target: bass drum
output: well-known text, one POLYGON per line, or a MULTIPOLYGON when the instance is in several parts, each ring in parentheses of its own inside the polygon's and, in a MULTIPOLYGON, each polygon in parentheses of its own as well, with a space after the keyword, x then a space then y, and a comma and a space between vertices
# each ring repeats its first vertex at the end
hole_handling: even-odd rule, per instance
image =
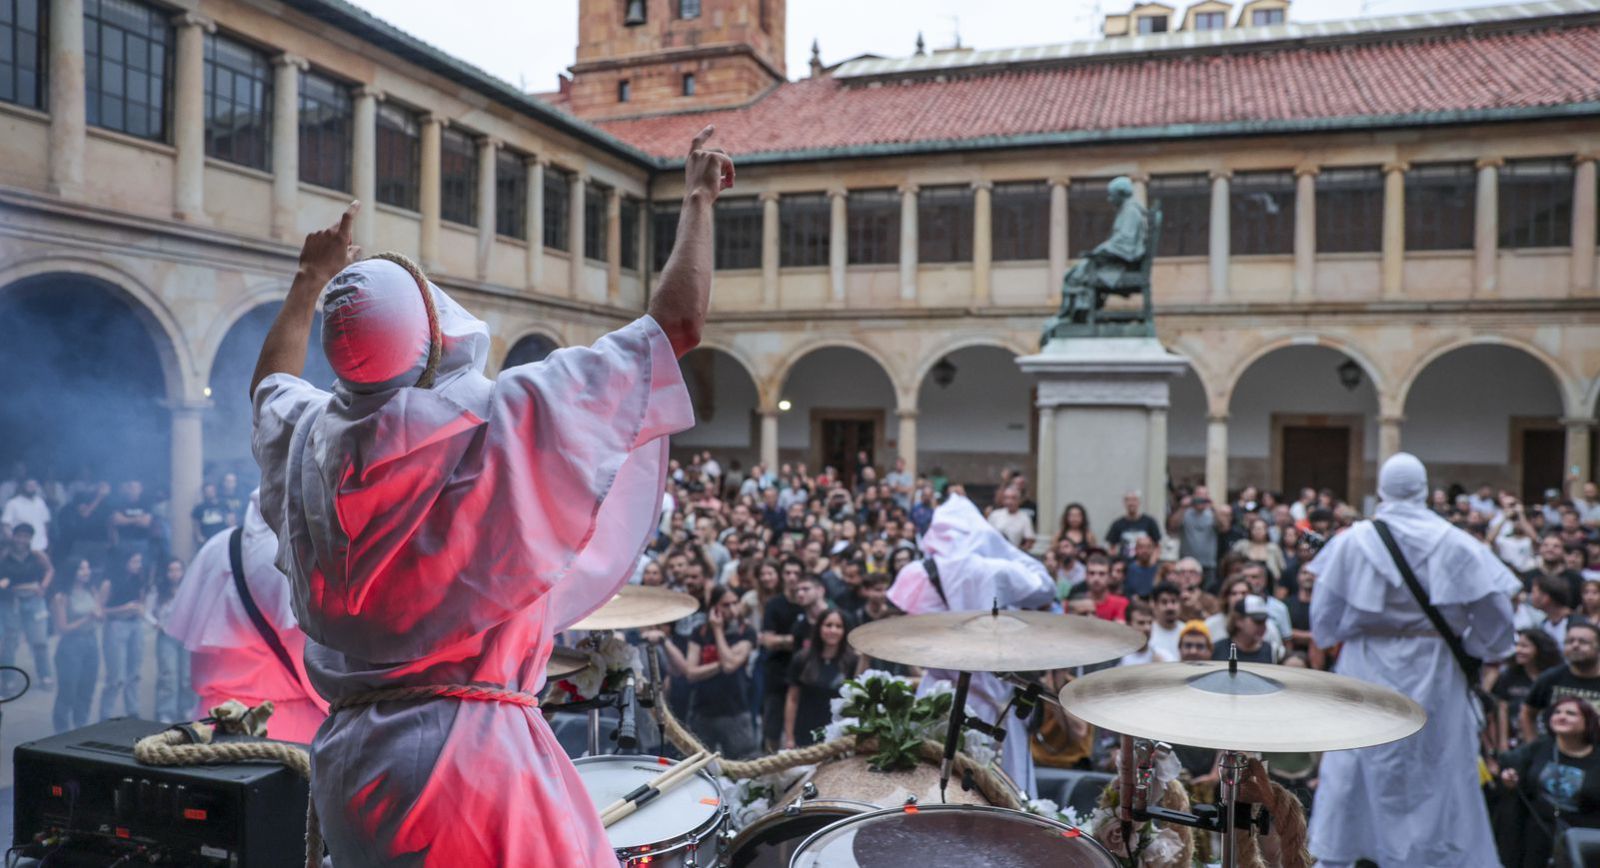
POLYGON ((767 813, 743 829, 733 841, 729 849, 727 868, 787 868, 795 851, 807 837, 842 819, 878 810, 879 806, 856 801, 820 799, 791 805, 767 813))
POLYGON ((1118 862, 1086 833, 1053 820, 1031 814, 999 808, 952 805, 928 805, 887 809, 842 820, 804 840, 794 855, 789 868, 922 868, 929 865, 990 866, 1009 868, 1116 868, 1118 862))

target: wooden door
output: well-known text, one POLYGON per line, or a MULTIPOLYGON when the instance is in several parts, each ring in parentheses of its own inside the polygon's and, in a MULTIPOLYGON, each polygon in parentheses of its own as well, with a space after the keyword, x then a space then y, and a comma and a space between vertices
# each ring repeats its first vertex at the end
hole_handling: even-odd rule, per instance
POLYGON ((1545 489, 1562 489, 1565 457, 1565 432, 1560 429, 1523 429, 1522 434, 1522 464, 1521 495, 1525 503, 1542 503, 1545 489))
POLYGON ((1343 426, 1285 426, 1283 430, 1282 471, 1284 497, 1294 497, 1302 488, 1331 489, 1339 499, 1347 499, 1349 486, 1349 459, 1351 430, 1343 426))
POLYGON ((868 455, 869 461, 876 462, 876 422, 870 419, 839 417, 826 417, 820 420, 821 436, 821 466, 814 469, 819 472, 825 466, 833 466, 839 473, 841 481, 847 486, 854 487, 858 452, 865 451, 868 455))

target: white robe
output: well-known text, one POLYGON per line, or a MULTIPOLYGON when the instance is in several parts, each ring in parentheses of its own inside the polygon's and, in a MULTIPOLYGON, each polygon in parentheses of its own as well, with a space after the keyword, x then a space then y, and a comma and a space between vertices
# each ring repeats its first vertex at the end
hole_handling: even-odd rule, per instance
MULTIPOLYGON (((901 569, 888 593, 888 600, 909 614, 949 611, 989 611, 997 601, 1002 609, 1043 607, 1053 601, 1054 585, 1043 563, 1012 545, 987 522, 971 501, 955 494, 937 509, 922 542, 923 551, 934 559, 944 593, 942 598, 930 581, 922 561, 913 561, 901 569)), ((1009 713, 1003 725, 1007 733, 1002 752, 1002 769, 1031 797, 1037 794, 1026 722, 1009 713)), ((1012 696, 1012 688, 995 674, 975 672, 970 683, 968 705, 982 720, 992 723, 1012 696)), ((926 693, 937 680, 955 682, 959 674, 951 671, 926 669, 920 693, 926 693)))
MULTIPOLYGON (((1334 538, 1305 569, 1317 577, 1311 611, 1313 637, 1320 647, 1344 643, 1335 672, 1391 688, 1416 700, 1428 714, 1428 722, 1417 735, 1387 745, 1324 754, 1310 824, 1310 850, 1320 861, 1339 866, 1365 857, 1387 868, 1489 868, 1499 864, 1476 768, 1478 726, 1463 673, 1444 642, 1432 629, 1370 522, 1361 522, 1334 538)), ((1375 513, 1388 524, 1427 595, 1462 641, 1468 654, 1496 661, 1512 653, 1514 638, 1510 598, 1520 585, 1486 547, 1416 504, 1384 502, 1375 513)))
MULTIPOLYGON (((597 608, 626 582, 655 522, 665 480, 667 436, 693 425, 692 410, 671 343, 648 315, 602 338, 591 348, 560 349, 540 363, 506 369, 493 382, 482 375, 488 348, 487 328, 432 286, 444 338, 442 361, 434 388, 393 387, 368 395, 342 381, 331 395, 283 373, 266 378, 256 392, 255 452, 263 473, 262 508, 280 535, 280 564, 293 581, 295 609, 309 638, 306 663, 315 687, 330 699, 372 689, 412 684, 483 684, 539 692, 555 634, 597 608)), ((361 866, 617 865, 581 780, 538 710, 493 702, 434 700, 359 707, 333 714, 312 745, 312 792, 334 862, 342 868, 361 866)))
POLYGON ((256 605, 289 654, 296 671, 292 676, 255 628, 236 590, 229 551, 232 528, 213 535, 190 562, 162 629, 191 652, 192 685, 197 697, 196 719, 230 698, 252 706, 271 699, 275 707, 267 726, 268 737, 309 744, 327 714, 328 703, 311 688, 303 659, 305 640, 291 607, 289 580, 276 568, 277 540, 259 512, 258 492, 253 492, 242 525, 242 560, 246 584, 256 605))

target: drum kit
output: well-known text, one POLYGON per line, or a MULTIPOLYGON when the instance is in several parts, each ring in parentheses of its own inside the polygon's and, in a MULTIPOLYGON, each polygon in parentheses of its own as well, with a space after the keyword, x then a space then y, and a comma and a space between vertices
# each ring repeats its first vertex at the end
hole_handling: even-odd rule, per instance
MULTIPOLYGON (((896 774, 870 771, 858 757, 831 761, 810 772, 767 812, 734 834, 717 782, 706 770, 677 775, 673 786, 606 829, 622 865, 678 868, 886 868, 927 863, 933 853, 941 863, 1064 868, 1106 868, 1119 862, 1087 832, 1049 818, 993 805, 985 794, 947 788, 962 732, 973 729, 1003 741, 1006 714, 1027 717, 1040 702, 1053 703, 1085 722, 1123 736, 1119 815, 1126 824, 1154 820, 1222 834, 1222 868, 1237 866, 1233 831, 1268 825, 1264 810, 1238 801, 1249 752, 1317 752, 1375 746, 1407 737, 1421 729, 1427 717, 1419 705, 1394 691, 1325 672, 1234 661, 1161 663, 1111 668, 1077 678, 1054 695, 1032 676, 1042 671, 1086 666, 1119 658, 1142 647, 1146 639, 1131 628, 1092 618, 996 608, 986 611, 907 615, 870 623, 853 630, 848 639, 856 651, 875 659, 958 673, 936 789, 930 767, 896 774), (1164 742, 1221 751, 1219 803, 1179 813, 1156 805, 1153 758, 1164 742), (996 673, 1016 687, 1011 701, 992 722, 967 715, 965 701, 973 673, 996 673)), ((604 755, 595 750, 574 762, 597 809, 646 790, 675 764, 665 757, 604 755)), ((694 598, 657 588, 630 587, 579 625, 584 630, 620 630, 661 625, 698 611, 694 598)))

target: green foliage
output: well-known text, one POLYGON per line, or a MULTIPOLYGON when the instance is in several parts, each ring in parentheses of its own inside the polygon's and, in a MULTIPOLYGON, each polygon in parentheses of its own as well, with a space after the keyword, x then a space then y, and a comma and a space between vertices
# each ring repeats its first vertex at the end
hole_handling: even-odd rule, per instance
POLYGON ((921 743, 947 724, 953 698, 950 692, 917 698, 915 687, 903 680, 873 676, 861 681, 848 682, 844 691, 847 700, 841 711, 841 716, 857 720, 845 730, 861 739, 873 739, 877 749, 868 761, 873 770, 888 771, 909 769, 918 765, 921 743))

